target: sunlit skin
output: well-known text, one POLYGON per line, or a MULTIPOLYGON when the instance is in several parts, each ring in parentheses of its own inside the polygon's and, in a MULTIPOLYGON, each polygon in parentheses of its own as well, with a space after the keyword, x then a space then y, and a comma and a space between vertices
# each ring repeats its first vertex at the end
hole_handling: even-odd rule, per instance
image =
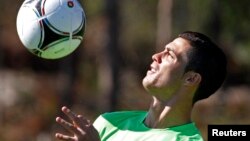
MULTIPOLYGON (((188 61, 187 54, 191 47, 188 41, 182 38, 177 38, 165 46, 164 50, 152 56, 152 62, 148 71, 145 77, 142 82, 144 87, 152 96, 152 102, 148 111, 148 115, 144 121, 145 125, 151 128, 164 128, 171 127, 191 122, 190 118, 192 106, 192 99, 195 91, 198 87, 201 80, 201 76, 197 73, 191 71, 184 73, 185 67, 188 61)), ((96 141, 100 140, 97 132, 90 122, 84 118, 80 115, 75 114, 66 107, 63 107, 62 110, 71 120, 71 122, 68 122, 63 119, 59 117, 56 118, 56 121, 69 131, 72 135, 67 135, 59 133, 56 133, 55 137, 61 140, 82 141, 96 141)))
POLYGON ((69 122, 59 117, 56 118, 56 122, 60 124, 72 134, 73 135, 67 135, 59 133, 57 133, 56 132, 55 137, 61 140, 70 141, 100 141, 99 135, 95 128, 94 128, 92 124, 89 120, 85 119, 82 115, 78 115, 72 112, 71 110, 64 106, 61 110, 65 113, 64 114, 68 116, 71 121, 72 122, 69 122))
POLYGON ((157 128, 164 128, 184 124, 190 122, 190 117, 192 106, 192 100, 194 93, 198 86, 200 82, 201 78, 199 74, 194 72, 190 72, 184 73, 185 67, 188 61, 187 52, 192 48, 187 40, 181 38, 177 38, 165 46, 165 49, 161 52, 157 53, 152 56, 153 61, 147 73, 142 82, 144 87, 152 96, 153 100, 150 107, 148 116, 144 122, 148 127, 157 128))
MULTIPOLYGON (((190 47, 189 43, 185 40, 181 38, 176 39, 165 46, 164 50, 160 52, 153 55, 152 58, 153 62, 150 66, 150 70, 147 71, 147 75, 144 77, 143 81, 143 85, 146 90, 153 95, 156 95, 160 97, 166 97, 167 100, 170 93, 171 94, 172 94, 179 89, 181 84, 182 84, 182 79, 185 67, 188 61, 186 52, 190 49, 190 47)), ((159 98, 162 99, 163 101, 163 98, 159 98)))

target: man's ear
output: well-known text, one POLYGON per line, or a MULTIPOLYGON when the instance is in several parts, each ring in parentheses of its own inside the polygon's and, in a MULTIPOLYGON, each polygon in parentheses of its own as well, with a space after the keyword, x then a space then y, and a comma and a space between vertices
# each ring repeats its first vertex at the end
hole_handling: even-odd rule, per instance
POLYGON ((195 85, 199 85, 199 83, 200 83, 202 78, 200 74, 192 71, 190 71, 184 74, 184 85, 194 86, 195 85))

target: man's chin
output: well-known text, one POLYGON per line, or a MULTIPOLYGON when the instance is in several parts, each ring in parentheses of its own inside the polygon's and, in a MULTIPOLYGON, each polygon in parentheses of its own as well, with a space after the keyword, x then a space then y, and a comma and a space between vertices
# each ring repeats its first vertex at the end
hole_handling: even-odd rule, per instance
POLYGON ((152 87, 152 83, 153 84, 151 79, 150 78, 150 77, 145 76, 142 82, 142 84, 145 90, 149 91, 150 87, 152 87))

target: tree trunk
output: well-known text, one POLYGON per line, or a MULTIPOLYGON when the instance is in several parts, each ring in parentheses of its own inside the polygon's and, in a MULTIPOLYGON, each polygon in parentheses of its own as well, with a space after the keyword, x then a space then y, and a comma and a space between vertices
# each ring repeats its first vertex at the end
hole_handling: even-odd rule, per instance
POLYGON ((158 17, 157 27, 156 44, 156 50, 159 51, 163 49, 167 42, 169 42, 169 41, 171 37, 172 29, 171 31, 172 25, 172 5, 173 1, 171 0, 159 0, 158 7, 158 13, 157 17, 158 17))
POLYGON ((119 23, 118 16, 118 1, 116 0, 106 0, 106 4, 105 6, 106 10, 107 28, 106 33, 107 31, 107 37, 105 37, 106 39, 102 54, 101 59, 99 71, 99 78, 101 93, 102 94, 101 99, 101 110, 104 111, 112 111, 116 109, 117 107, 117 99, 119 88, 119 68, 120 68, 119 64, 119 59, 120 53, 118 47, 118 27, 119 23))

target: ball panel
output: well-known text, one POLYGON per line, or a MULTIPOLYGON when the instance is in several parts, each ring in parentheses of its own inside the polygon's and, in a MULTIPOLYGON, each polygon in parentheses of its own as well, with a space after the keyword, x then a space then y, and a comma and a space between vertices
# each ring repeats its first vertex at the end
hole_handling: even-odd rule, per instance
POLYGON ((41 54, 42 59, 43 58, 52 59, 61 58, 65 56, 66 56, 71 53, 78 47, 81 42, 81 38, 72 39, 66 38, 62 38, 64 39, 61 39, 52 43, 45 48, 41 54))
POLYGON ((39 21, 39 18, 38 11, 35 11, 37 10, 27 6, 23 6, 25 7, 21 8, 18 14, 17 19, 17 31, 21 41, 27 48, 32 49, 41 46, 42 41, 43 43, 44 33, 43 26, 42 22, 39 21))
POLYGON ((41 11, 42 15, 49 15, 56 12, 57 11, 61 8, 61 4, 60 0, 42 0, 41 5, 41 11))
POLYGON ((46 15, 46 19, 45 20, 51 29, 61 35, 68 34, 75 32, 81 28, 84 18, 83 13, 83 9, 81 9, 76 1, 77 0, 60 0, 60 7, 53 7, 50 5, 59 5, 59 0, 53 0, 55 1, 48 0, 44 0, 44 4, 41 8, 45 10, 44 11, 43 15, 46 15))
POLYGON ((71 22, 73 23, 72 28, 73 26, 75 30, 73 30, 73 34, 77 33, 78 32, 83 28, 84 28, 83 26, 85 25, 85 21, 86 21, 85 15, 83 11, 78 9, 75 9, 75 11, 72 16, 72 21, 78 21, 76 22, 71 22))

